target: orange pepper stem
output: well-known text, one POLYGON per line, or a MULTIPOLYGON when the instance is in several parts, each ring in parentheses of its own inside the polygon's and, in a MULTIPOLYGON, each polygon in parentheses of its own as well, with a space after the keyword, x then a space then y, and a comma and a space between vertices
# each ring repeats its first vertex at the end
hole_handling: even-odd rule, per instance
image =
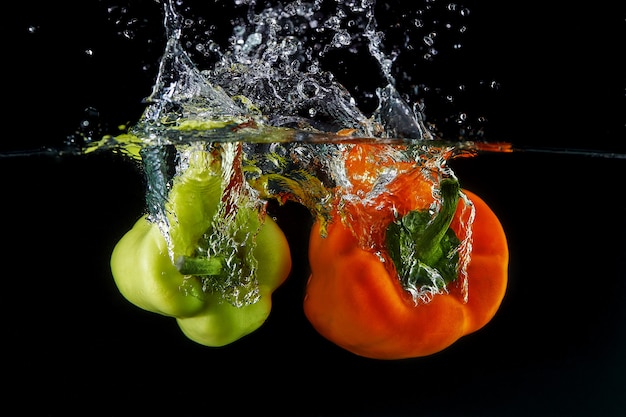
POLYGON ((460 242, 450 225, 455 215, 459 200, 460 186, 456 179, 450 178, 442 180, 440 185, 441 203, 439 211, 433 219, 430 212, 426 210, 414 210, 389 225, 385 236, 387 250, 400 280, 405 289, 418 289, 424 285, 433 288, 442 288, 448 283, 456 280, 458 273, 458 246, 460 242))
POLYGON ((440 258, 442 254, 441 241, 449 229, 458 205, 460 187, 458 181, 454 179, 447 178, 442 181, 440 186, 441 198, 441 208, 439 212, 421 233, 413 233, 416 240, 416 248, 423 262, 428 265, 434 265, 440 258))

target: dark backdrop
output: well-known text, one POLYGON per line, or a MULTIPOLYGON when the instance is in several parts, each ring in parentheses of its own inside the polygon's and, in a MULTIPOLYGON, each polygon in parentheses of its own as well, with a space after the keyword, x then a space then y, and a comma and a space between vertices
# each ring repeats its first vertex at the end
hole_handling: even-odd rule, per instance
MULTIPOLYGON (((132 163, 116 155, 7 157, 9 151, 60 146, 71 135, 88 119, 106 129, 138 119, 151 88, 162 46, 160 10, 153 1, 111 2, 106 1, 54 2, 25 0, 13 5, 2 26, 6 133, 0 142, 3 234, 2 337, 2 415, 126 415, 217 416, 253 414, 284 416, 617 416, 626 413, 626 210, 623 201, 626 160, 570 155, 522 153, 485 155, 451 162, 464 186, 482 196, 501 218, 511 244, 510 285, 500 312, 486 327, 434 356, 398 361, 377 361, 356 357, 321 338, 306 321, 300 307, 307 275, 306 240, 310 218, 302 207, 291 204, 275 210, 293 249, 295 269, 287 283, 275 292, 273 313, 261 330, 220 350, 202 347, 183 337, 174 321, 135 308, 119 296, 107 264, 114 244, 144 210, 142 174, 132 163), (134 39, 123 37, 116 16, 136 16, 134 39), (106 8, 129 5, 127 14, 106 8), (83 110, 91 107, 99 114, 89 119, 83 110)), ((433 82, 443 85, 460 74, 471 83, 498 80, 498 93, 480 91, 464 97, 468 108, 487 114, 486 139, 532 146, 584 148, 624 153, 624 14, 616 2, 602 1, 579 4, 533 1, 522 2, 467 2, 472 12, 462 54, 424 69, 433 82)), ((437 118, 437 106, 433 101, 428 117, 437 118)))

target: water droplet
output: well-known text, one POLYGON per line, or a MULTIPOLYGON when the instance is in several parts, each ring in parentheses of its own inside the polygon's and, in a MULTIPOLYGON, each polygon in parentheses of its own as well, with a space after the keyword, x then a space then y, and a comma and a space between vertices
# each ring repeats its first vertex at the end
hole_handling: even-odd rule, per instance
POLYGON ((334 45, 337 49, 343 46, 348 46, 350 45, 352 40, 350 34, 346 31, 348 30, 339 30, 334 36, 332 41, 333 47, 334 45))
POLYGON ((325 21, 324 25, 326 28, 331 29, 338 30, 341 24, 341 20, 339 17, 335 16, 331 16, 325 21))
POLYGON ((295 54, 299 50, 300 42, 293 36, 287 36, 282 40, 280 49, 283 56, 290 56, 295 54))
POLYGON ((137 36, 136 35, 134 31, 129 29, 126 29, 121 32, 122 36, 128 39, 133 39, 137 36))
POLYGON ((292 3, 288 3, 290 4, 285 5, 283 9, 283 11, 286 15, 290 16, 294 16, 296 13, 296 6, 292 3))

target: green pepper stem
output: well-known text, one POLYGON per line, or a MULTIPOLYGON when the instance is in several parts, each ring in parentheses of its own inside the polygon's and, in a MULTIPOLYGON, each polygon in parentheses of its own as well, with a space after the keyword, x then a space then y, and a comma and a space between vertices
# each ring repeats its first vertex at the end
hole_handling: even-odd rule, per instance
POLYGON ((415 236, 416 240, 416 247, 424 262, 429 265, 434 264, 439 258, 441 254, 441 248, 440 243, 447 232, 453 219, 458 205, 460 188, 457 179, 447 178, 442 180, 440 185, 441 199, 441 208, 439 212, 429 225, 420 233, 415 236))
POLYGON ((180 256, 176 262, 176 266, 180 273, 184 275, 209 276, 214 276, 218 275, 222 272, 223 266, 222 259, 218 257, 214 258, 196 258, 184 256, 180 256))

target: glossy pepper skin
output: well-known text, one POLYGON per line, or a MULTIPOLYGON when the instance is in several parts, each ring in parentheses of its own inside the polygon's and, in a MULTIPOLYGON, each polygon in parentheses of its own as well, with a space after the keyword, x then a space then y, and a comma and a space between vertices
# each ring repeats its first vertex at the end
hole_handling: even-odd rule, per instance
MULTIPOLYGON (((111 259, 111 267, 114 280, 122 295, 133 304, 145 310, 176 318, 179 327, 189 339, 206 346, 222 346, 233 342, 256 330, 265 322, 271 311, 273 291, 283 283, 291 269, 290 249, 284 234, 271 217, 265 216, 262 223, 255 211, 245 208, 239 208, 242 234, 256 231, 252 254, 257 264, 256 272, 259 294, 257 302, 237 306, 225 300, 219 292, 203 291, 201 280, 196 276, 181 273, 181 266, 173 261, 165 238, 158 226, 143 215, 136 223, 120 240, 114 248, 111 259)), ((172 188, 168 204, 168 212, 172 214, 170 234, 175 259, 192 256, 199 240, 209 229, 222 195, 220 178, 211 172, 206 153, 201 152, 192 157, 189 169, 178 180, 172 188)))
MULTIPOLYGON (((317 222, 311 230, 309 252, 311 274, 307 284, 304 310, 308 319, 316 330, 330 341, 360 356, 378 359, 400 359, 431 355, 448 347, 461 337, 479 329, 492 319, 504 296, 507 282, 508 250, 505 234, 497 217, 484 201, 465 189, 464 193, 475 207, 475 217, 472 227, 472 249, 467 271, 467 299, 460 285, 449 284, 447 293, 435 294, 428 303, 417 303, 401 284, 398 275, 384 263, 376 252, 362 247, 354 233, 337 214, 327 228, 325 237, 321 232, 321 225, 317 222)), ((394 192, 387 196, 386 205, 392 204, 401 216, 424 208, 419 201, 428 202, 430 186, 423 187, 408 175, 398 180, 403 184, 390 184, 394 192)), ((460 198, 449 227, 458 235, 462 234, 460 217, 466 203, 460 198)), ((390 211, 379 210, 379 216, 386 222, 391 222, 390 211)), ((357 213, 368 213, 365 208, 357 213)), ((384 243, 379 241, 380 247, 384 249, 384 243)))

